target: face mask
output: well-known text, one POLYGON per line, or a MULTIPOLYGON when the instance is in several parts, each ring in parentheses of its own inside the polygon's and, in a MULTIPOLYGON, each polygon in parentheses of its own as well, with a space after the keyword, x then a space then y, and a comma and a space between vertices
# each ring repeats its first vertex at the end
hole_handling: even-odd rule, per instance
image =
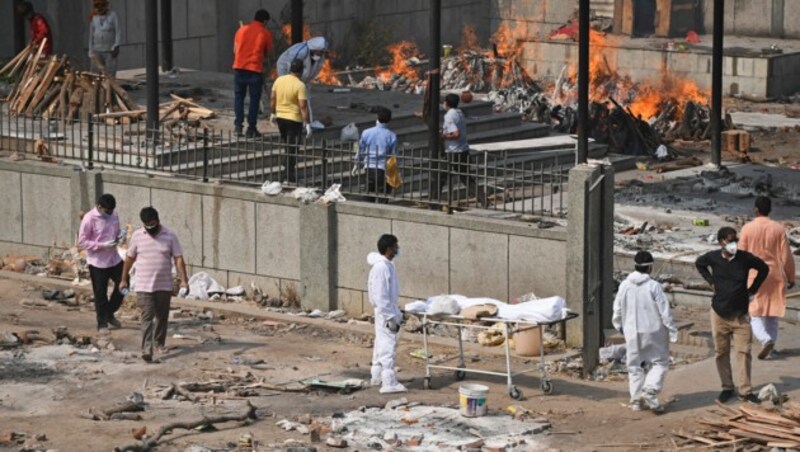
POLYGON ((102 208, 98 208, 98 210, 103 218, 107 218, 111 216, 111 213, 107 212, 106 210, 102 208))
POLYGON ((725 251, 732 256, 733 256, 737 253, 738 247, 738 243, 734 241, 735 242, 730 242, 725 245, 725 251))
POLYGON ((321 57, 318 55, 312 55, 311 57, 312 61, 316 62, 320 60, 321 57))
POLYGON ((393 254, 395 258, 399 256, 400 255, 400 251, 399 247, 396 247, 393 254))
POLYGON ((153 236, 157 235, 160 229, 160 225, 155 225, 153 226, 145 226, 145 228, 146 232, 152 236, 153 236))

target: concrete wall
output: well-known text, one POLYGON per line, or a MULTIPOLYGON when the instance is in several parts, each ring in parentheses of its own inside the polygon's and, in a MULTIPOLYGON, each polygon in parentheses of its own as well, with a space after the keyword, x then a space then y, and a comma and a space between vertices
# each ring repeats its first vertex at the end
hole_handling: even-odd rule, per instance
MULTIPOLYGON (((175 64, 181 67, 217 71, 228 71, 232 62, 233 37, 240 21, 249 22, 258 8, 266 8, 273 17, 269 27, 276 39, 280 33, 280 25, 290 21, 290 0, 173 0, 173 32, 175 64)), ((428 2, 424 0, 316 0, 305 2, 305 17, 314 35, 325 35, 332 40, 334 50, 346 60, 361 45, 354 31, 356 22, 365 23, 373 19, 377 27, 390 33, 391 41, 413 40, 425 51, 429 45, 428 2)), ((88 38, 88 16, 91 6, 91 0, 33 0, 35 8, 46 16, 53 27, 55 52, 68 54, 79 66, 88 67, 89 61, 86 55, 88 38)), ((120 69, 145 67, 145 31, 144 2, 140 0, 115 0, 111 6, 119 16, 123 31, 123 45, 121 49, 119 65, 120 69)), ((460 43, 462 26, 468 24, 474 26, 479 37, 486 43, 489 35, 490 0, 443 0, 442 43, 460 43)), ((11 17, 11 1, 0 5, 0 59, 13 55, 13 35, 11 17)))
POLYGON ((371 311, 366 295, 367 254, 375 249, 379 235, 392 232, 399 237, 402 254, 397 261, 403 302, 445 293, 458 293, 470 296, 490 296, 506 301, 531 291, 540 296, 566 295, 566 233, 562 230, 541 230, 530 224, 442 214, 414 209, 349 202, 332 206, 304 205, 289 197, 267 197, 258 190, 112 171, 74 172, 72 167, 0 160, 0 255, 28 253, 44 255, 50 247, 65 248, 73 245, 81 212, 91 208, 98 192, 114 193, 122 222, 138 227, 138 209, 151 204, 159 210, 164 225, 177 231, 191 272, 206 271, 226 286, 257 284, 268 294, 278 296, 280 288, 292 285, 307 296, 302 301, 307 308, 344 309, 353 315, 371 311))
MULTIPOLYGON (((786 38, 800 38, 800 3, 795 0, 725 0, 725 32, 742 36, 752 36, 786 38)), ((703 0, 704 18, 704 25, 707 32, 711 33, 713 29, 713 0, 703 0)))

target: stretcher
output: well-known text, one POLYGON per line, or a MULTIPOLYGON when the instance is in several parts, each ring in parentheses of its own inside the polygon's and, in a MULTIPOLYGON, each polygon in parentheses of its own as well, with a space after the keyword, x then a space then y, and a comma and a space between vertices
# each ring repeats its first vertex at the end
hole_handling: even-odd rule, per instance
POLYGON ((551 394, 553 390, 553 385, 548 375, 546 366, 544 340, 544 328, 538 328, 540 340, 540 363, 535 367, 514 372, 512 368, 510 343, 508 339, 521 330, 533 327, 546 327, 565 322, 577 318, 579 314, 570 312, 565 318, 546 323, 504 319, 492 317, 480 319, 480 323, 473 323, 474 320, 458 316, 440 316, 432 317, 427 314, 408 312, 409 315, 414 315, 421 318, 422 323, 424 355, 426 368, 426 372, 423 383, 424 389, 432 389, 432 369, 450 370, 455 372, 455 378, 460 381, 466 378, 467 373, 471 373, 505 377, 507 381, 507 388, 510 397, 516 400, 522 399, 522 394, 518 387, 513 383, 513 378, 525 374, 540 371, 540 387, 545 395, 551 394), (506 370, 502 372, 468 368, 465 361, 462 333, 464 328, 483 330, 489 330, 499 323, 503 324, 505 360, 506 370), (459 354, 432 363, 428 340, 428 325, 442 325, 456 327, 458 332, 459 354), (458 366, 448 366, 443 364, 458 359, 458 366))

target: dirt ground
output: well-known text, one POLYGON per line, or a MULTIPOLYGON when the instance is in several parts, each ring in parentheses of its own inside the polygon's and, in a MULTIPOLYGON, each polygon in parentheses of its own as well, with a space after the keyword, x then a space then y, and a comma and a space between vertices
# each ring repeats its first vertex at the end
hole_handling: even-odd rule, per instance
MULTIPOLYGON (((197 402, 161 399, 158 394, 172 383, 236 378, 251 375, 258 381, 283 385, 313 377, 369 379, 372 336, 330 328, 270 321, 263 318, 202 314, 183 311, 170 323, 168 345, 174 348, 156 364, 146 364, 138 357, 139 335, 136 309, 128 303, 120 316, 124 328, 112 331, 113 350, 34 344, 0 352, 0 441, 11 432, 26 433, 25 449, 20 445, 0 446, 0 450, 112 450, 116 446, 135 443, 131 431, 146 425, 148 433, 174 421, 193 421, 205 416, 244 413, 248 401, 258 408, 259 419, 246 426, 235 422, 219 425, 217 431, 174 431, 158 450, 234 450, 241 435, 251 433, 257 444, 252 450, 282 450, 291 439, 327 451, 326 443, 311 444, 309 436, 282 430, 275 422, 307 415, 318 420, 365 407, 381 407, 398 396, 383 396, 373 387, 349 394, 321 391, 300 394, 256 389, 251 397, 205 398, 197 402), (94 421, 86 418, 91 409, 102 410, 123 402, 133 392, 141 392, 147 405, 140 421, 94 421), (173 333, 192 338, 204 338, 206 342, 173 338, 173 333), (187 449, 191 446, 203 446, 208 449, 187 449)), ((502 377, 466 377, 490 387, 489 403, 491 416, 511 418, 502 412, 510 405, 519 405, 548 420, 552 427, 515 450, 598 450, 673 449, 672 430, 691 429, 695 421, 713 401, 718 385, 712 363, 708 359, 678 368, 668 379, 664 397, 673 401, 666 414, 659 416, 649 412, 633 412, 626 408, 627 386, 624 380, 593 382, 559 374, 553 377, 555 392, 547 397, 540 392, 538 376, 526 376, 515 379, 525 397, 519 402, 510 399, 502 377)), ((51 329, 64 325, 73 335, 93 333, 94 313, 87 303, 76 309, 58 305, 45 310, 21 306, 20 300, 41 298, 42 285, 0 278, 0 333, 36 330, 49 338, 51 329)), ((457 404, 458 382, 450 372, 435 374, 432 390, 423 390, 424 363, 409 354, 421 345, 404 341, 399 348, 400 377, 409 387, 408 402, 434 406, 457 404)), ((699 328, 706 328, 702 313, 681 308, 675 314, 684 320, 695 316, 699 328)), ((791 361, 771 368, 774 373, 790 375, 791 361)), ((780 390, 797 391, 800 382, 792 377, 780 390)), ((482 354, 477 367, 490 366, 482 354)), ((433 353, 452 353, 448 349, 436 347, 433 353)))

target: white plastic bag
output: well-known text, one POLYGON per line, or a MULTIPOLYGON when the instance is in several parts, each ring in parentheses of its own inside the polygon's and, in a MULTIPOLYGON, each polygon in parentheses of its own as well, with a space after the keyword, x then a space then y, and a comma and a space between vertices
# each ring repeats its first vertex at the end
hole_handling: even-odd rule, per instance
POLYGON ((334 184, 329 188, 327 189, 325 193, 320 199, 320 203, 327 204, 337 202, 343 202, 347 200, 340 192, 341 184, 334 184))
POLYGON ((340 140, 344 142, 355 142, 359 141, 359 131, 355 123, 351 122, 341 129, 340 140))
POLYGON ((301 201, 306 204, 313 202, 320 198, 320 197, 316 190, 312 188, 301 187, 296 189, 292 192, 292 196, 296 199, 301 201))
POLYGON ((275 182, 265 181, 262 185, 261 189, 264 194, 271 196, 276 196, 282 192, 282 184, 279 182, 275 182))
POLYGON ((431 315, 458 315, 460 311, 459 305, 456 299, 446 295, 430 298, 430 305, 427 312, 431 315))
POLYGON ((189 293, 188 298, 199 300, 208 300, 212 294, 219 294, 225 292, 225 288, 220 285, 217 281, 212 278, 205 272, 199 272, 191 277, 189 281, 189 293))

